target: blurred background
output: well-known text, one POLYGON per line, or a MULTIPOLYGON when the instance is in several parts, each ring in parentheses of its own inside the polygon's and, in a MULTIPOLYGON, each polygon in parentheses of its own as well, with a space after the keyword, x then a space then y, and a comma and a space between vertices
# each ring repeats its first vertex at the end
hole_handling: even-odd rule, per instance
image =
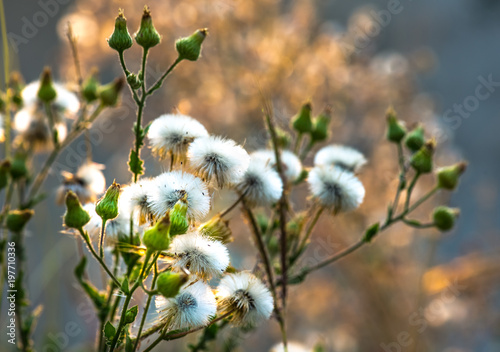
MULTIPOLYGON (((273 103, 279 126, 285 128, 303 102, 310 100, 317 115, 327 104, 335 107, 331 142, 347 144, 363 151, 370 161, 361 178, 368 192, 360 211, 333 219, 323 216, 304 262, 314 263, 357 240, 366 226, 383 218, 398 181, 395 148, 384 141, 385 111, 391 103, 410 127, 419 121, 426 123, 428 136, 435 136, 440 148, 435 165, 443 166, 465 158, 470 164, 456 193, 438 195, 436 200, 462 209, 456 229, 443 235, 433 230, 414 231, 399 225, 383 234, 373 243, 332 266, 310 275, 304 285, 291 288, 288 319, 290 340, 299 341, 307 350, 319 342, 327 351, 344 352, 369 351, 500 352, 500 236, 500 207, 498 195, 500 174, 500 91, 499 0, 392 0, 388 1, 328 0, 307 1, 245 0, 152 0, 148 2, 163 43, 150 52, 150 83, 175 59, 174 40, 205 26, 211 32, 204 44, 203 56, 197 63, 183 62, 150 101, 145 114, 146 122, 175 108, 200 120, 210 131, 235 139, 250 151, 265 146, 267 137, 262 122, 259 86, 273 103)), ((44 66, 51 66, 58 80, 74 85, 76 77, 65 32, 69 20, 76 36, 84 75, 94 66, 98 67, 102 83, 122 74, 115 54, 104 40, 111 34, 118 8, 123 8, 132 34, 138 26, 144 3, 139 1, 42 0, 36 1, 7 1, 6 6, 9 37, 16 52, 15 65, 27 82, 37 79, 44 66)), ((74 238, 61 233, 61 219, 64 209, 54 204, 54 191, 61 179, 55 171, 44 185, 52 196, 36 209, 37 221, 30 224, 28 246, 30 273, 28 279, 33 306, 43 303, 45 309, 35 335, 39 351, 90 351, 98 324, 90 305, 75 283, 73 269, 77 262, 74 238)), ((92 131, 94 161, 104 164, 107 181, 129 182, 126 160, 133 140, 131 129, 136 114, 128 92, 124 93, 123 106, 106 116, 107 128, 92 131)), ((279 341, 279 328, 273 320, 244 335, 230 330, 213 346, 214 350, 267 351, 279 341)), ((247 269, 254 265, 254 253, 241 215, 235 212, 231 224, 236 240, 230 247, 231 259, 236 268, 247 269)), ((58 170, 74 171, 85 156, 79 140, 58 160, 58 170)), ((148 175, 156 175, 165 168, 143 150, 148 175)), ((135 47, 125 53, 129 69, 138 70, 140 51, 135 47)), ((431 175, 414 191, 417 197, 433 185, 431 175)), ((298 190, 296 208, 301 210, 306 188, 298 190)), ((417 216, 425 220, 433 206, 431 201, 417 216)))

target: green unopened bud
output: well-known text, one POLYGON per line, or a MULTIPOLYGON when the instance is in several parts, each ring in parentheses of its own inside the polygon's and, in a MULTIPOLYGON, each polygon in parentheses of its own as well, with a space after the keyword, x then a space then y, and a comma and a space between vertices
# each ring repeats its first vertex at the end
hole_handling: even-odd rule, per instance
POLYGON ((457 186, 459 181, 460 176, 464 173, 467 167, 467 162, 462 162, 446 167, 441 168, 437 170, 437 179, 438 187, 444 189, 450 190, 454 190, 457 186))
POLYGON ((161 40, 161 36, 160 35, 155 28, 152 21, 151 13, 148 7, 145 5, 144 9, 139 30, 135 35, 136 42, 146 50, 159 44, 161 40))
POLYGON ((299 112, 292 120, 292 126, 295 130, 301 134, 303 133, 307 133, 311 132, 313 128, 311 116, 312 106, 310 102, 306 102, 301 108, 299 112))
POLYGON ((413 151, 411 152, 416 152, 423 146, 425 142, 424 135, 424 129, 422 125, 418 125, 418 126, 408 133, 405 139, 405 144, 409 150, 413 151))
POLYGON ((157 279, 157 287, 159 292, 166 298, 171 298, 176 296, 179 292, 181 287, 186 283, 188 279, 188 275, 181 273, 175 273, 168 271, 160 274, 157 279))
POLYGON ((23 104, 22 94, 21 94, 24 87, 24 85, 22 77, 20 73, 18 72, 12 72, 9 78, 9 82, 8 86, 9 88, 9 94, 7 94, 11 96, 12 101, 17 107, 21 107, 23 104))
POLYGON ((118 102, 120 94, 121 89, 123 88, 124 82, 123 78, 117 78, 112 82, 106 85, 100 87, 98 91, 100 101, 103 106, 116 106, 118 102))
POLYGON ((138 89, 142 85, 142 81, 136 75, 132 73, 131 73, 127 75, 127 81, 132 88, 134 89, 138 89))
POLYGON ((225 220, 218 215, 216 215, 208 221, 200 225, 198 228, 199 233, 212 238, 223 243, 228 243, 233 241, 232 232, 228 225, 228 221, 225 220))
POLYGON ((183 198, 178 201, 177 202, 170 213, 170 220, 171 224, 170 231, 170 236, 172 237, 176 235, 185 234, 189 227, 189 222, 187 218, 188 203, 187 200, 187 193, 183 198))
POLYGON ((57 93, 53 84, 51 70, 47 66, 42 73, 40 80, 40 86, 37 93, 38 98, 45 103, 49 103, 56 99, 57 93))
POLYGON ((90 103, 98 99, 99 95, 98 94, 99 82, 97 79, 97 70, 95 67, 91 72, 89 76, 87 78, 83 83, 82 88, 82 94, 86 101, 90 103))
POLYGON ((406 129, 402 122, 398 120, 396 114, 395 110, 390 106, 386 113, 387 123, 387 131, 386 136, 389 141, 396 143, 400 143, 404 137, 406 133, 406 129))
POLYGON ((414 154, 412 156, 410 160, 411 165, 417 172, 422 173, 428 173, 432 171, 433 163, 433 155, 435 148, 435 140, 430 140, 422 146, 422 148, 414 154))
POLYGON ((191 61, 195 61, 199 58, 201 51, 203 42, 208 34, 208 30, 205 28, 203 29, 199 29, 190 36, 188 37, 181 38, 176 41, 176 49, 179 55, 179 59, 186 59, 191 61))
POLYGON ((120 193, 120 185, 114 181, 112 185, 108 188, 105 194, 97 203, 95 209, 96 213, 105 221, 115 219, 118 215, 118 201, 120 193))
POLYGON ((115 20, 115 25, 114 30, 111 36, 107 40, 109 46, 113 49, 121 53, 125 50, 129 49, 133 45, 133 41, 129 33, 127 26, 127 21, 124 15, 122 10, 120 10, 118 15, 115 20))
POLYGON ((66 211, 64 215, 64 225, 69 228, 80 229, 90 221, 90 216, 87 211, 84 210, 77 196, 73 191, 69 191, 66 195, 65 201, 66 205, 66 211))
POLYGON ((441 231, 447 231, 453 228, 456 218, 460 215, 460 210, 456 208, 451 208, 444 206, 440 206, 434 209, 433 216, 433 222, 437 229, 441 231))
POLYGON ((154 251, 158 251, 167 250, 170 245, 170 233, 169 235, 171 225, 170 220, 170 215, 168 212, 164 217, 159 220, 154 226, 149 229, 145 231, 143 238, 143 243, 149 250, 154 251))
POLYGON ((10 170, 11 177, 15 180, 16 180, 27 177, 28 173, 28 170, 26 164, 26 160, 27 156, 25 154, 21 153, 16 153, 13 160, 12 159, 10 170))
POLYGON ((26 225, 33 215, 34 211, 30 209, 23 210, 13 210, 8 212, 6 223, 8 229, 13 232, 18 233, 22 231, 26 225))
POLYGON ((315 118, 314 123, 313 129, 311 133, 311 138, 313 142, 318 142, 325 141, 329 136, 329 127, 331 120, 331 108, 327 107, 322 113, 315 118))
POLYGON ((6 160, 5 160, 0 163, 0 190, 6 187, 8 183, 8 179, 10 171, 11 165, 10 161, 6 160))

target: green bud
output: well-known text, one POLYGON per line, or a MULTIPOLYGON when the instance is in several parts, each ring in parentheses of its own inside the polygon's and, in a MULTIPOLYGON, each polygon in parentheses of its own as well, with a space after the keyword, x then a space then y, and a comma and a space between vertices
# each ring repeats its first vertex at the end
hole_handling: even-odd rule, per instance
POLYGON ((401 121, 398 120, 396 114, 395 110, 390 106, 386 113, 387 123, 388 123, 387 127, 387 131, 386 135, 388 140, 395 143, 400 143, 404 137, 406 133, 406 129, 401 121))
POLYGON ((119 98, 121 89, 123 88, 124 82, 123 78, 117 78, 112 82, 106 85, 100 87, 98 91, 99 98, 103 106, 116 106, 119 98))
POLYGON ((417 172, 422 173, 428 173, 432 171, 433 163, 433 155, 436 145, 434 140, 430 140, 422 146, 422 148, 414 154, 412 156, 410 160, 411 165, 417 172))
POLYGON ((208 221, 200 225, 198 228, 199 233, 212 238, 223 243, 228 243, 233 241, 232 232, 228 225, 228 221, 225 220, 218 215, 216 215, 208 221))
POLYGON ((143 238, 143 242, 147 249, 153 251, 158 251, 167 250, 170 245, 170 233, 169 235, 171 225, 170 220, 170 215, 168 212, 164 217, 159 220, 154 226, 149 229, 145 231, 143 238))
POLYGON ((11 165, 10 161, 6 160, 5 160, 0 163, 0 190, 6 187, 8 183, 8 178, 10 171, 11 165))
POLYGON ((155 28, 152 21, 151 13, 148 7, 145 5, 144 9, 139 30, 135 35, 136 42, 146 50, 159 44, 161 40, 161 36, 160 35, 155 28))
POLYGON ((447 231, 453 228, 456 218, 460 215, 460 210, 456 208, 451 208, 444 206, 440 206, 434 209, 433 216, 433 220, 435 227, 441 231, 447 231))
POLYGON ((331 121, 331 108, 327 107, 324 111, 315 118, 312 132, 311 133, 311 138, 313 142, 319 142, 327 140, 329 136, 329 125, 331 121))
POLYGON ((131 37, 127 28, 127 21, 124 15, 122 10, 120 10, 118 15, 115 20, 115 25, 114 30, 111 36, 107 40, 109 46, 113 49, 121 53, 125 50, 129 49, 133 45, 133 41, 131 37))
POLYGON ((467 167, 467 162, 461 162, 447 167, 441 168, 437 170, 437 183, 439 188, 450 190, 454 190, 457 186, 459 181, 460 176, 464 173, 467 167))
POLYGON ((15 180, 16 180, 27 177, 28 173, 28 170, 26 164, 26 160, 27 156, 25 154, 21 153, 16 153, 16 154, 13 159, 11 164, 10 171, 11 177, 15 180))
POLYGON ((114 181, 112 185, 108 188, 104 196, 97 202, 95 210, 98 215, 105 221, 115 219, 118 215, 118 200, 120 193, 120 185, 114 181))
POLYGON ((132 73, 131 73, 127 75, 127 81, 132 88, 134 89, 138 89, 142 85, 142 81, 136 75, 132 73))
POLYGON ((45 103, 49 103, 56 99, 57 93, 53 84, 51 70, 50 68, 46 67, 42 73, 40 80, 40 86, 37 93, 38 98, 45 103))
POLYGON ((310 102, 306 102, 301 108, 299 112, 292 120, 292 126, 297 132, 302 133, 307 133, 312 132, 313 127, 312 122, 311 116, 312 106, 310 102))
POLYGON ((11 231, 17 233, 21 232, 24 228, 27 223, 31 218, 34 214, 34 211, 30 209, 23 210, 13 210, 8 212, 6 223, 7 228, 11 231))
POLYGON ((66 205, 66 211, 64 215, 64 225, 69 228, 80 229, 90 221, 90 216, 87 211, 84 210, 77 196, 73 191, 69 191, 66 195, 65 201, 66 205))
POLYGON ((181 273, 173 273, 169 271, 160 274, 157 279, 157 287, 159 292, 166 298, 171 298, 176 296, 179 292, 181 287, 186 283, 188 279, 188 275, 181 273))
POLYGON ((176 235, 185 234, 189 227, 189 223, 187 217, 188 204, 187 199, 187 194, 185 194, 183 198, 178 201, 177 202, 170 213, 170 220, 171 224, 170 231, 170 236, 172 237, 176 235))
POLYGON ((23 104, 22 94, 21 94, 24 87, 24 85, 22 77, 20 73, 18 72, 12 72, 9 78, 9 83, 8 85, 9 89, 8 91, 13 103, 18 107, 21 107, 23 104))
POLYGON ((186 59, 190 61, 195 61, 199 58, 201 51, 203 42, 208 34, 208 30, 206 28, 202 29, 199 29, 192 34, 191 36, 178 39, 175 44, 176 44, 176 49, 179 55, 179 59, 186 59))
POLYGON ((99 95, 98 94, 99 82, 96 77, 97 75, 97 70, 95 67, 91 72, 89 76, 87 78, 83 83, 82 88, 82 94, 86 101, 90 103, 98 99, 99 95))
POLYGON ((424 130, 422 125, 418 125, 418 126, 408 133, 405 139, 405 144, 409 150, 413 151, 411 152, 416 152, 423 146, 425 142, 424 135, 424 130))

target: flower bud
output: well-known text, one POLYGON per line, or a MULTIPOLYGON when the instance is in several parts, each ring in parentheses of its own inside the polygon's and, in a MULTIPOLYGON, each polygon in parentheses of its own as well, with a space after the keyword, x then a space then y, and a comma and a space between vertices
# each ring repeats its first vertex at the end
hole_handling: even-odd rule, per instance
POLYGON ((428 173, 432 171, 433 163, 433 155, 435 148, 435 140, 430 140, 418 151, 414 154, 412 156, 410 160, 411 165, 417 172, 422 173, 428 173))
POLYGON ((444 206, 440 206, 434 209, 433 216, 433 220, 435 227, 441 231, 447 231, 453 228, 456 218, 460 215, 460 210, 456 208, 451 208, 444 206))
POLYGON ((98 94, 99 82, 96 77, 97 75, 97 69, 93 68, 89 76, 87 78, 83 83, 82 88, 82 94, 85 100, 89 103, 90 103, 98 99, 98 94))
POLYGON ((25 154, 21 153, 16 153, 10 167, 10 174, 13 179, 16 180, 27 177, 28 173, 28 170, 26 164, 26 160, 27 156, 25 154))
POLYGON ((187 217, 188 204, 187 199, 187 194, 185 194, 183 198, 178 201, 177 202, 170 213, 170 220, 171 224, 170 231, 170 236, 172 237, 176 235, 185 234, 189 227, 189 223, 187 217))
POLYGON ((314 123, 313 129, 311 133, 311 138, 313 142, 319 142, 324 141, 328 138, 329 134, 329 125, 331 121, 331 108, 327 107, 322 113, 315 118, 314 123))
POLYGON ((404 137, 406 133, 406 129, 402 122, 397 119, 396 113, 392 107, 389 107, 386 113, 387 123, 388 123, 387 127, 387 131, 386 135, 388 140, 395 143, 400 143, 404 137))
POLYGON ((439 188, 450 190, 454 190, 457 186, 459 181, 460 176, 464 173, 467 167, 467 163, 463 162, 462 162, 446 167, 441 168, 437 170, 437 183, 439 188))
POLYGON ((37 93, 38 98, 45 103, 49 103, 56 99, 57 93, 53 84, 51 70, 50 68, 46 67, 42 73, 40 80, 40 86, 37 93))
POLYGON ((207 236, 223 243, 228 243, 233 241, 232 232, 228 225, 228 221, 225 220, 218 215, 216 215, 208 221, 200 225, 198 228, 199 233, 203 235, 207 236))
POLYGON ((12 232, 18 233, 22 231, 29 220, 30 220, 34 213, 34 211, 30 209, 23 210, 13 210, 8 213, 6 221, 6 225, 8 229, 12 232))
POLYGON ((95 209, 96 213, 105 221, 115 219, 118 215, 118 200, 120 193, 120 185, 114 181, 112 185, 108 188, 105 194, 97 203, 95 209))
POLYGON ((66 205, 66 211, 64 215, 64 226, 69 228, 80 229, 90 221, 90 216, 87 211, 84 210, 76 194, 72 191, 68 191, 66 195, 65 201, 66 205))
POLYGON ((179 55, 179 59, 186 59, 190 61, 195 61, 199 58, 201 51, 203 42, 208 34, 208 30, 205 28, 203 29, 199 29, 190 36, 188 37, 181 38, 176 41, 176 49, 179 55))
POLYGON ((123 88, 124 82, 123 78, 117 78, 112 82, 106 85, 100 87, 98 91, 100 101, 103 106, 116 106, 119 98, 121 89, 123 88))
POLYGON ((152 21, 151 13, 148 7, 145 5, 144 9, 139 30, 135 35, 136 42, 146 50, 159 44, 161 40, 161 36, 160 35, 155 28, 152 21))
POLYGON ((22 92, 24 85, 22 77, 20 73, 18 72, 12 72, 9 78, 9 85, 8 83, 9 91, 9 95, 13 98, 11 98, 13 103, 18 107, 21 107, 23 104, 22 92))
POLYGON ((177 296, 181 287, 186 283, 188 279, 188 275, 181 273, 175 273, 168 271, 160 274, 157 279, 157 288, 160 293, 166 298, 171 298, 177 296))
POLYGON ((408 133, 405 139, 405 144, 409 150, 413 151, 411 152, 416 152, 423 146, 425 142, 424 135, 424 130, 422 125, 418 125, 418 126, 408 133))
POLYGON ((133 45, 133 41, 131 37, 127 28, 127 22, 122 10, 120 10, 118 15, 115 20, 115 25, 114 30, 111 36, 107 40, 109 46, 113 49, 121 53, 125 50, 129 49, 133 45))
POLYGON ((307 133, 311 132, 313 128, 312 123, 311 116, 312 106, 310 102, 306 102, 301 108, 298 114, 293 118, 292 122, 292 126, 297 132, 302 133, 307 133))
POLYGON ((138 89, 142 85, 142 81, 136 75, 132 73, 129 73, 127 76, 127 81, 132 88, 134 89, 138 89))
POLYGON ((145 231, 143 238, 143 243, 149 250, 154 251, 160 251, 168 249, 170 245, 170 233, 169 235, 171 225, 170 220, 170 215, 168 212, 164 217, 159 220, 154 226, 149 229, 145 231))
POLYGON ((5 160, 0 163, 0 190, 6 187, 8 183, 8 178, 10 171, 11 165, 10 161, 6 160, 5 160))

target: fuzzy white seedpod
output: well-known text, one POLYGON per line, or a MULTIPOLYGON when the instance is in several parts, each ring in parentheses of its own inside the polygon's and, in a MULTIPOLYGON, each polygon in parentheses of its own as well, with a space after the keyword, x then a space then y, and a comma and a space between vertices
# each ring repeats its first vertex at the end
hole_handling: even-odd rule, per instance
MULTIPOLYGON (((288 150, 283 150, 281 153, 281 160, 283 167, 285 176, 288 182, 292 182, 298 179, 302 171, 302 165, 298 157, 292 152, 288 150)), ((250 155, 255 158, 261 158, 265 162, 269 162, 277 171, 276 165, 276 161, 275 152, 272 150, 258 150, 250 155)))
POLYGON ((311 352, 312 350, 311 348, 297 342, 290 341, 287 343, 287 347, 286 351, 285 349, 282 342, 272 347, 269 352, 286 352, 284 351, 291 352, 311 352))
POLYGON ((341 168, 351 172, 356 173, 365 165, 367 161, 362 153, 355 149, 347 146, 339 145, 330 145, 324 147, 317 152, 315 156, 314 161, 315 166, 327 166, 334 165, 341 168))
POLYGON ((208 132, 201 123, 189 116, 178 114, 165 114, 155 119, 150 126, 147 136, 153 152, 162 159, 166 158, 169 154, 173 156, 175 161, 179 160, 184 162, 189 145, 198 138, 208 136, 208 132))
MULTIPOLYGON (((118 242, 120 236, 129 236, 130 232, 130 215, 127 215, 127 212, 121 212, 115 219, 106 221, 105 234, 105 241, 104 243, 106 247, 112 246, 118 242)), ((91 239, 95 240, 99 239, 102 227, 102 218, 96 213, 94 204, 88 203, 82 207, 90 214, 90 220, 83 228, 89 235, 91 239)))
POLYGON ((339 167, 333 166, 316 166, 309 172, 308 181, 312 195, 318 200, 321 205, 335 213, 340 212, 344 212, 353 210, 359 207, 363 201, 365 193, 363 185, 354 174, 339 167))
MULTIPOLYGON (((63 114, 66 118, 73 118, 80 108, 80 104, 77 95, 68 90, 62 85, 58 83, 53 83, 53 86, 56 92, 56 97, 52 104, 56 111, 63 114)), ((35 81, 25 86, 21 93, 23 101, 24 107, 32 107, 40 105, 40 101, 38 97, 38 91, 40 87, 40 81, 35 81)), ((60 114, 55 114, 56 119, 60 114)))
POLYGON ((82 204, 90 202, 95 202, 98 196, 104 192, 106 184, 105 178, 102 172, 104 165, 92 162, 88 162, 79 167, 79 168, 75 174, 64 172, 62 174, 64 178, 63 183, 58 189, 56 195, 56 201, 58 204, 62 204, 68 191, 73 191, 77 196, 82 204))
POLYGON ((235 325, 242 326, 254 326, 261 321, 269 318, 273 310, 273 299, 269 290, 259 279, 252 274, 247 272, 241 272, 234 274, 228 274, 223 277, 217 289, 216 295, 218 302, 218 308, 221 314, 232 312, 231 320, 235 325))
POLYGON ((225 245, 208 237, 202 235, 197 232, 191 232, 184 235, 175 236, 172 242, 169 250, 175 256, 172 265, 176 270, 188 269, 192 273, 202 278, 207 279, 219 276, 223 273, 229 264, 229 256, 228 251, 225 245))
POLYGON ((279 175, 266 160, 263 160, 257 156, 252 155, 251 157, 250 164, 241 181, 237 186, 238 191, 245 194, 245 199, 253 205, 269 205, 279 200, 283 191, 283 184, 279 175))
POLYGON ((176 297, 167 299, 159 295, 155 296, 155 304, 157 311, 160 315, 160 320, 166 323, 170 330, 189 328, 195 328, 207 325, 210 321, 211 317, 215 316, 216 312, 216 299, 210 287, 201 281, 189 282, 184 285, 179 292, 176 297))
POLYGON ((122 190, 119 201, 120 211, 128 211, 132 213, 135 221, 136 221, 141 225, 153 221, 153 214, 150 205, 150 197, 155 191, 155 182, 151 179, 144 178, 135 183, 132 183, 122 188, 122 190))
POLYGON ((188 157, 190 165, 201 178, 208 182, 214 178, 218 186, 222 188, 227 185, 236 184, 241 180, 249 164, 250 158, 246 151, 232 140, 214 136, 196 139, 190 146, 188 152, 188 157))
POLYGON ((149 206, 155 217, 158 218, 164 216, 167 211, 173 208, 175 204, 187 194, 188 207, 187 214, 188 218, 197 221, 203 219, 207 214, 210 209, 210 198, 206 184, 199 178, 191 174, 178 171, 174 171, 161 174, 153 179, 153 188, 151 196, 149 198, 149 206))

